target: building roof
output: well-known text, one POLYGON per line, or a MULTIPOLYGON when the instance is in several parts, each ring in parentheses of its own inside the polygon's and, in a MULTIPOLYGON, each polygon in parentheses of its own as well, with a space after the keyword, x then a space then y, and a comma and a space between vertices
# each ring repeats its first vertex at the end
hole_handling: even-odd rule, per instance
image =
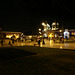
POLYGON ((2 31, 2 33, 8 33, 17 34, 21 34, 23 32, 14 32, 6 31, 2 31))

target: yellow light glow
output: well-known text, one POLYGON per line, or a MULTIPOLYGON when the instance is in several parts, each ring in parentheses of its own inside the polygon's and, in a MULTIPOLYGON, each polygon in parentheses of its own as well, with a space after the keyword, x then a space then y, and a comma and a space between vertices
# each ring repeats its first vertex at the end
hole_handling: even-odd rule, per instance
POLYGON ((48 27, 51 27, 49 26, 51 25, 47 24, 48 27))
POLYGON ((50 37, 54 37, 53 33, 52 33, 48 36, 50 37))
POLYGON ((41 31, 41 29, 38 30, 41 31))
POLYGON ((32 36, 29 36, 29 38, 32 38, 32 36))
POLYGON ((13 36, 7 35, 6 38, 11 38, 13 36))
POLYGON ((40 37, 42 37, 41 35, 40 37))
POLYGON ((52 37, 51 33, 49 36, 50 37, 52 37))
POLYGON ((56 23, 55 22, 51 25, 55 25, 56 23))
POLYGON ((46 31, 46 28, 43 30, 46 31))
POLYGON ((72 34, 73 35, 74 35, 73 31, 72 34))
POLYGON ((60 46, 60 50, 61 49, 64 47, 60 46))
POLYGON ((42 34, 40 31, 39 34, 42 34))
POLYGON ((59 31, 62 32, 62 30, 59 31))
POLYGON ((44 26, 46 26, 46 24, 44 23, 41 24, 44 26))
POLYGON ((19 36, 14 36, 17 38, 19 38, 19 36))
POLYGON ((45 25, 45 23, 42 23, 42 25, 45 25))

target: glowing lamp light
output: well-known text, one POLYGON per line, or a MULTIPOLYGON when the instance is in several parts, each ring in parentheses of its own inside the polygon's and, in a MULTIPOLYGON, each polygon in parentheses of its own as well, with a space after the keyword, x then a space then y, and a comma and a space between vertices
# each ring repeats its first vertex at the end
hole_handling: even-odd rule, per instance
POLYGON ((41 29, 38 30, 41 31, 41 29))
POLYGON ((59 31, 62 32, 62 30, 59 31))
POLYGON ((43 30, 46 31, 46 29, 43 30))
POLYGON ((44 23, 41 24, 44 26, 46 26, 46 24, 44 23))
POLYGON ((55 23, 55 22, 51 24, 53 25, 57 24, 55 23))
POLYGON ((19 36, 16 36, 16 38, 19 38, 19 36))
POLYGON ((54 37, 54 34, 52 33, 48 36, 50 37, 54 37))
POLYGON ((41 35, 40 37, 42 37, 41 35))
POLYGON ((71 34, 74 35, 74 33, 71 34))
POLYGON ((52 37, 51 33, 49 36, 50 37, 52 37))
POLYGON ((42 34, 40 31, 39 34, 42 34))
POLYGON ((45 23, 42 23, 42 25, 45 25, 45 23))
POLYGON ((47 24, 48 27, 51 27, 49 26, 51 25, 47 24))
POLYGON ((32 36, 29 36, 29 38, 32 38, 32 36))
POLYGON ((41 32, 40 34, 42 34, 41 32))
POLYGON ((47 34, 45 32, 44 37, 47 37, 47 34))
POLYGON ((59 25, 59 23, 56 24, 59 25))
POLYGON ((6 38, 11 38, 13 36, 7 35, 6 38))

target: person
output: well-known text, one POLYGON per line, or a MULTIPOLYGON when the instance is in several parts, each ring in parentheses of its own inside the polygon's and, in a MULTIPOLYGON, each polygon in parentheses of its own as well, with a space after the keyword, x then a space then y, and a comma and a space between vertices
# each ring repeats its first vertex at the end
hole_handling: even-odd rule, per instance
POLYGON ((11 44, 9 40, 9 46, 11 44))
POLYGON ((14 44, 14 39, 12 39, 12 43, 14 44))
POLYGON ((62 37, 60 37, 60 42, 62 42, 62 37))
POLYGON ((64 43, 64 38, 62 38, 62 42, 64 43))
POLYGON ((40 39, 38 42, 38 43, 40 47, 40 41, 41 43, 40 39))
POLYGON ((45 44, 44 39, 43 37, 43 44, 42 42, 43 46, 45 44))
POLYGON ((44 40, 43 39, 43 44, 45 44, 44 40))
POLYGON ((3 46, 3 40, 2 38, 1 42, 2 48, 3 46))
POLYGON ((37 38, 36 41, 37 43, 37 38))
POLYGON ((11 42, 9 40, 9 45, 13 46, 12 45, 11 42))
POLYGON ((55 38, 53 38, 54 44, 55 42, 55 38))

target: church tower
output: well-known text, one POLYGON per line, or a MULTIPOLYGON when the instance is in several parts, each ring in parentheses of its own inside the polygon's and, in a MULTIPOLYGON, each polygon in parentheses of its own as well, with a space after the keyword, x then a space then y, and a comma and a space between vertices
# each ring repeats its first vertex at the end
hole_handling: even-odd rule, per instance
POLYGON ((52 25, 52 30, 58 30, 59 28, 59 23, 55 22, 53 22, 52 25))

